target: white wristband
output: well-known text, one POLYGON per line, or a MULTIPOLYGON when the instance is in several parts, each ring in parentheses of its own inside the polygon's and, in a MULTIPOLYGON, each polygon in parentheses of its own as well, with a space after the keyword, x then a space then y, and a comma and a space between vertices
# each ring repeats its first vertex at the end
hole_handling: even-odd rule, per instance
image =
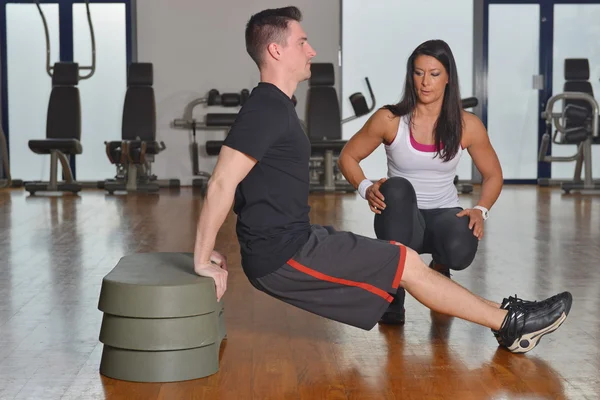
POLYGON ((360 195, 363 199, 366 199, 366 192, 367 188, 373 185, 373 181, 372 183, 369 179, 365 179, 359 184, 358 189, 358 191, 360 195))
POLYGON ((489 210, 485 207, 477 205, 478 206, 473 207, 473 209, 477 209, 481 211, 484 221, 488 219, 489 217, 489 210))

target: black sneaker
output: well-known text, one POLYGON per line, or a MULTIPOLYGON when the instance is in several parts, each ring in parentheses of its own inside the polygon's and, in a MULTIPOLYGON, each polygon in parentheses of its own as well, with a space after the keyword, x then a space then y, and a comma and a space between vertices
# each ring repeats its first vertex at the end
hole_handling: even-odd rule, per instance
POLYGON ((405 310, 404 306, 405 296, 405 290, 400 288, 397 292, 385 313, 383 315, 378 322, 381 324, 397 325, 401 325, 405 323, 405 310))
POLYGON ((556 330, 566 319, 570 311, 572 300, 572 295, 568 292, 563 292, 548 299, 537 302, 522 300, 516 297, 510 297, 503 302, 503 306, 508 312, 499 331, 493 332, 499 344, 514 353, 524 353, 533 349, 539 342, 543 336, 556 330))
POLYGON ((405 310, 403 309, 399 311, 386 311, 377 323, 384 325, 403 325, 405 322, 405 310))

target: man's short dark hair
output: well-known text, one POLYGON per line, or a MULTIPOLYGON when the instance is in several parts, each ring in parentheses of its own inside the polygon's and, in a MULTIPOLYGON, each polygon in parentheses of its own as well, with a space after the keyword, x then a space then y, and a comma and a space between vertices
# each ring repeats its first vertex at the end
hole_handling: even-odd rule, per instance
POLYGON ((246 47, 248 53, 258 66, 260 67, 263 61, 262 58, 264 51, 269 44, 274 42, 285 46, 287 39, 287 30, 289 22, 293 20, 299 22, 303 19, 299 8, 292 6, 287 7, 264 10, 252 16, 247 24, 245 33, 246 47))

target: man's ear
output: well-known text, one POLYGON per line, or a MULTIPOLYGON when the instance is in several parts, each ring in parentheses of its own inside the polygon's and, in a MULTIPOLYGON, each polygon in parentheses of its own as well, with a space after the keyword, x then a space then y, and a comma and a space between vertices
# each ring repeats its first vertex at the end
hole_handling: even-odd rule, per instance
POLYGON ((281 47, 276 43, 270 43, 267 48, 268 52, 270 55, 272 57, 277 60, 279 60, 281 57, 281 47))

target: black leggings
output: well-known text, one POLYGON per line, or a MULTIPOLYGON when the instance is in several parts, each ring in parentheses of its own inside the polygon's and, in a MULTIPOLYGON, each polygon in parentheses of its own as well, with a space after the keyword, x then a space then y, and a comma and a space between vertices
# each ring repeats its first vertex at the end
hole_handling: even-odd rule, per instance
POLYGON ((456 215, 463 208, 418 209, 415 190, 410 182, 404 178, 394 177, 386 180, 380 187, 386 207, 381 214, 376 214, 374 222, 375 233, 378 239, 393 240, 403 244, 421 254, 431 254, 434 262, 442 265, 452 270, 462 270, 468 267, 474 259, 478 246, 478 240, 469 227, 469 216, 457 217, 456 215))

